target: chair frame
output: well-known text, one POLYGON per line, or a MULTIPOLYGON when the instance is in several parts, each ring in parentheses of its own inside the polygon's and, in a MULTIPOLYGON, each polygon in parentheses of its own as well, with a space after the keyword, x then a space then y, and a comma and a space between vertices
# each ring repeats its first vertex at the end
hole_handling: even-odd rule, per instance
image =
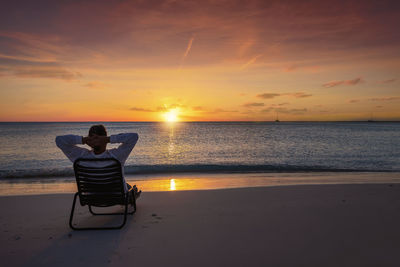
POLYGON ((126 193, 124 187, 124 182, 121 163, 117 159, 111 158, 88 159, 82 158, 77 158, 74 163, 74 169, 78 190, 74 196, 69 222, 69 226, 74 230, 105 230, 120 229, 125 225, 128 214, 133 215, 136 211, 136 201, 137 195, 132 186, 126 193), (89 210, 92 215, 123 215, 123 223, 114 227, 75 227, 73 224, 73 219, 77 197, 79 196, 81 206, 88 205, 89 210), (124 212, 110 213, 97 213, 93 211, 92 207, 110 207, 117 205, 124 205, 124 212), (103 167, 87 167, 79 164, 81 162, 92 162, 94 161, 112 161, 113 164, 103 167), (133 207, 133 211, 128 211, 128 206, 130 203, 133 207), (104 175, 104 172, 109 172, 110 176, 104 175), (107 192, 111 190, 115 190, 112 192, 107 192))

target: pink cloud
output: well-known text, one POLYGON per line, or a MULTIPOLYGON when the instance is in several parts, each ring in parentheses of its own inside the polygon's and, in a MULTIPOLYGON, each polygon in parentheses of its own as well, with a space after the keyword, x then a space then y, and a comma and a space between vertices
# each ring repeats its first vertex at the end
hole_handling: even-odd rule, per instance
POLYGON ((360 77, 359 77, 351 80, 345 80, 331 81, 324 84, 322 86, 326 88, 329 88, 341 85, 356 85, 365 81, 360 77))
POLYGON ((14 67, 10 68, 11 73, 17 77, 28 78, 42 78, 59 79, 69 81, 77 80, 82 77, 82 73, 69 71, 61 67, 57 66, 48 66, 44 67, 32 66, 22 66, 18 67, 14 67))
POLYGON ((394 78, 392 79, 384 80, 377 82, 380 83, 385 84, 390 83, 392 83, 398 80, 394 78))

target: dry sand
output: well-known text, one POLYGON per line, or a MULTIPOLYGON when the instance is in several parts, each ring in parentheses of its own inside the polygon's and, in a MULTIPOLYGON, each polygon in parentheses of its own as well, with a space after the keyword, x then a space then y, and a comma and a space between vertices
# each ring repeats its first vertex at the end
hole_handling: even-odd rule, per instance
MULTIPOLYGON (((73 196, 69 194, 0 197, 1 250, 0 257, 3 266, 179 266, 400 266, 400 184, 357 184, 351 185, 309 185, 196 191, 144 192, 139 200, 137 213, 129 218, 123 230, 103 231, 71 231, 67 225, 73 196)), ((79 207, 76 223, 99 225, 118 222, 118 217, 97 218, 88 214, 87 207, 79 207)))

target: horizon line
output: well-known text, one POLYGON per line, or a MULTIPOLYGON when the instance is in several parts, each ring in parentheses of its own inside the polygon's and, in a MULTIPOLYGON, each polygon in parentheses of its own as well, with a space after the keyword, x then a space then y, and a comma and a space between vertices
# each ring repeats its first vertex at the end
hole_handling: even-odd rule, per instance
MULTIPOLYGON (((212 122, 219 122, 223 123, 228 122, 254 122, 258 123, 269 122, 277 122, 273 120, 256 120, 252 121, 246 120, 230 120, 208 121, 178 121, 174 122, 160 121, 118 121, 94 120, 92 121, 0 121, 0 123, 90 123, 88 122, 94 123, 98 123, 102 122, 107 123, 165 123, 169 124, 184 123, 198 123, 205 122, 203 123, 212 122)), ((400 119, 390 120, 370 120, 366 119, 364 120, 288 120, 283 121, 279 120, 278 123, 283 122, 340 122, 400 122, 400 119)))

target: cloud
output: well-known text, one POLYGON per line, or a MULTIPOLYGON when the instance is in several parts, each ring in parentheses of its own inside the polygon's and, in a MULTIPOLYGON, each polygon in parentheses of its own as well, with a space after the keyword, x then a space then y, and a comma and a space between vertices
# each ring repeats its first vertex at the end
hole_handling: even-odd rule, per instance
POLYGON ((377 82, 383 84, 392 83, 398 80, 394 78, 392 79, 384 80, 377 82))
POLYGON ((279 94, 275 93, 269 93, 259 94, 255 96, 264 99, 271 99, 280 96, 288 96, 296 98, 300 98, 311 97, 312 95, 313 94, 309 94, 302 92, 296 92, 292 93, 283 93, 279 94))
POLYGON ((275 103, 270 105, 269 107, 273 108, 280 107, 291 104, 287 102, 283 102, 285 103, 281 103, 275 104, 275 103))
POLYGON ((194 37, 192 37, 189 41, 186 49, 182 59, 183 60, 187 57, 191 49, 193 41, 194 41, 194 37))
POLYGON ((274 107, 267 107, 269 108, 262 109, 261 112, 269 113, 270 112, 274 110, 274 107))
POLYGON ((367 100, 374 101, 391 101, 400 100, 400 96, 394 96, 390 97, 386 97, 376 98, 371 98, 367 100))
MULTIPOLYGON (((55 37, 48 44, 60 44, 67 56, 73 60, 85 54, 77 51, 85 47, 102 55, 106 65, 112 59, 119 63, 134 60, 135 66, 147 64, 153 66, 160 64, 176 66, 176 59, 189 52, 188 45, 186 49, 187 53, 183 53, 181 44, 188 41, 188 33, 195 33, 199 43, 198 61, 210 63, 225 62, 230 57, 241 58, 252 52, 256 55, 269 53, 268 57, 286 59, 292 56, 301 63, 306 59, 318 59, 322 55, 330 60, 353 58, 365 53, 368 48, 381 48, 382 44, 389 48, 398 50, 399 38, 395 33, 398 5, 394 0, 383 5, 376 1, 354 1, 337 4, 334 0, 322 1, 276 1, 248 0, 244 6, 241 0, 221 1, 122 1, 118 0, 98 1, 86 1, 83 5, 80 0, 62 1, 43 1, 33 3, 29 0, 21 1, 6 1, 0 11, 2 30, 7 31, 23 31, 29 33, 38 33, 55 37), (269 48, 279 43, 282 54, 273 54, 269 48), (18 20, 14 18, 19 13, 18 20)), ((57 56, 62 53, 56 52, 48 55, 57 56)), ((7 50, 16 46, 7 44, 7 50)), ((296 69, 297 65, 288 68, 296 69)))
POLYGON ((251 107, 257 107, 264 106, 264 103, 252 102, 248 103, 246 103, 241 106, 246 107, 248 108, 251 107))
POLYGON ((300 115, 305 114, 307 112, 307 108, 297 109, 290 109, 282 108, 278 108, 274 110, 276 111, 276 112, 285 114, 300 115))
POLYGON ((165 112, 170 110, 171 109, 182 108, 186 108, 187 106, 183 104, 177 103, 174 103, 170 104, 165 104, 162 106, 158 106, 155 111, 161 112, 165 112))
POLYGON ((279 96, 282 94, 270 93, 266 93, 262 94, 259 94, 255 96, 263 99, 271 99, 275 97, 279 96))
POLYGON ((286 72, 291 72, 296 70, 300 68, 299 67, 298 65, 291 65, 287 67, 283 70, 286 72))
POLYGON ((37 67, 33 66, 29 67, 25 66, 27 67, 20 67, 10 68, 10 72, 14 75, 18 77, 27 78, 42 78, 61 79, 67 81, 77 80, 78 79, 82 77, 82 76, 83 75, 78 72, 73 72, 63 69, 65 68, 59 67, 37 67))
POLYGON ((303 92, 298 92, 294 93, 287 93, 282 95, 284 95, 291 96, 297 98, 301 98, 310 97, 313 95, 311 94, 307 94, 303 92))
POLYGON ((308 111, 307 108, 294 109, 290 109, 286 108, 276 107, 271 106, 267 108, 261 110, 261 112, 269 113, 270 112, 275 112, 279 114, 280 113, 285 114, 300 115, 304 114, 308 111))
POLYGON ((318 65, 316 65, 314 64, 318 62, 311 62, 313 63, 312 65, 309 63, 304 63, 294 64, 284 67, 283 70, 285 72, 291 72, 298 71, 300 70, 309 72, 314 73, 319 71, 321 67, 318 65))
POLYGON ((89 82, 83 85, 85 87, 92 89, 106 89, 104 88, 108 85, 104 84, 106 83, 96 81, 90 82, 89 82))
POLYGON ((365 81, 360 77, 350 80, 347 80, 331 81, 324 84, 322 86, 326 88, 329 88, 341 85, 356 85, 365 81))
POLYGON ((214 113, 224 113, 239 112, 236 110, 227 110, 219 108, 218 108, 213 111, 211 112, 214 113))
POLYGON ((186 106, 187 105, 172 103, 174 104, 168 104, 170 105, 164 104, 166 105, 156 107, 155 109, 151 109, 139 107, 132 107, 128 110, 134 111, 145 112, 166 112, 172 109, 181 108, 185 108, 186 106))
MULTIPOLYGON (((59 62, 44 59, 42 60, 27 56, 18 56, 6 55, 0 54, 0 70, 3 76, 11 75, 23 78, 44 78, 59 79, 67 81, 77 80, 82 77, 82 73, 68 70, 58 63, 59 62)), ((0 41, 2 35, 0 33, 0 41)))
POLYGON ((259 54, 255 56, 246 62, 246 63, 242 65, 240 69, 243 70, 247 68, 249 66, 255 63, 258 58, 262 56, 262 54, 259 54))
POLYGON ((128 110, 134 111, 145 112, 156 112, 153 110, 144 108, 136 107, 132 107, 128 110))
POLYGON ((202 111, 205 109, 201 106, 195 106, 191 108, 193 109, 191 110, 198 111, 202 111))

